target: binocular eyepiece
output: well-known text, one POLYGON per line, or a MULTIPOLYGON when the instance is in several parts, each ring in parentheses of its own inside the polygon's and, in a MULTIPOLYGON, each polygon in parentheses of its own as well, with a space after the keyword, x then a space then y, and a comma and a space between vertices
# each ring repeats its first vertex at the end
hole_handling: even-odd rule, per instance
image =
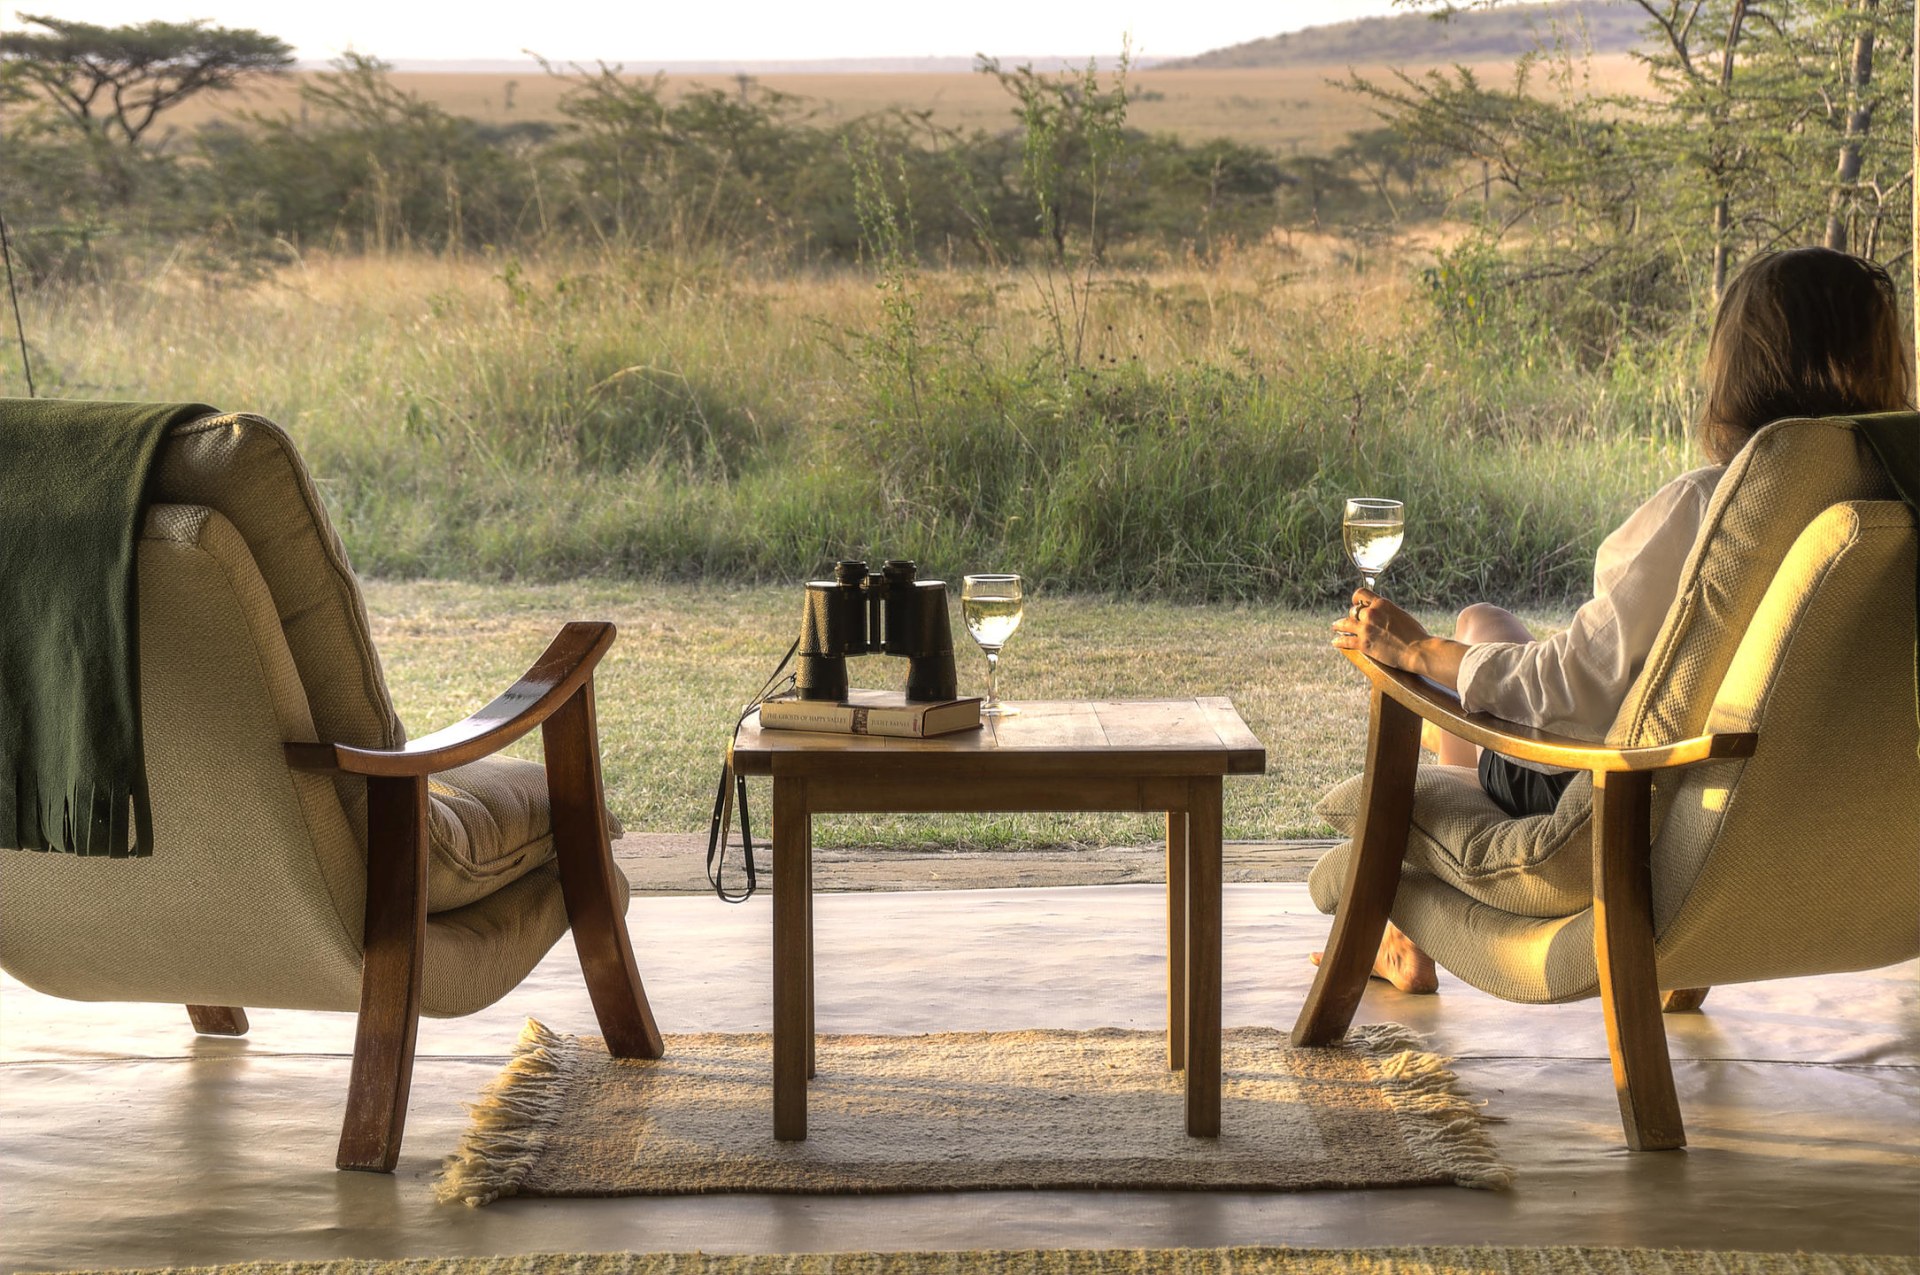
POLYGON ((870 573, 865 560, 837 561, 832 580, 807 582, 799 646, 796 655, 796 694, 803 700, 844 701, 848 692, 846 658, 872 653, 902 656, 910 660, 905 697, 919 701, 956 699, 957 683, 945 582, 917 579, 914 561, 888 560, 879 572, 870 573))

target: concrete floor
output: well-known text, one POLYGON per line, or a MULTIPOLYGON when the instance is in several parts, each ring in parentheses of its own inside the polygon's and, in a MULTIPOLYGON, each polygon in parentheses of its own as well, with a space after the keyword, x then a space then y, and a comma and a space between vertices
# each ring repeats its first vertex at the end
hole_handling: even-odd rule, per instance
MULTIPOLYGON (((1715 989, 1704 1013, 1667 1020, 1692 1144, 1686 1152, 1636 1155, 1622 1149, 1598 1005, 1509 1007, 1446 979, 1439 997, 1407 998, 1375 984, 1360 1014, 1425 1030, 1502 1123, 1493 1133, 1519 1178, 1507 1193, 1442 1188, 1300 1193, 1015 1192, 850 1198, 745 1196, 503 1202, 479 1211, 433 1203, 432 1176, 463 1130, 463 1105, 493 1076, 527 1015, 569 1032, 595 1029, 566 942, 519 989, 482 1015, 423 1024, 405 1154, 391 1178, 331 1170, 353 1030, 349 1016, 253 1010, 253 1033, 242 1041, 194 1037, 181 1007, 66 1003, 0 983, 0 1269, 91 1268, 287 1259, 626 1250, 815 1251, 879 1248, 1545 1243, 1920 1254, 1920 962, 1865 974, 1715 989)), ((820 1029, 885 1032, 1161 1024, 1163 1012, 1162 890, 1148 886, 824 895, 818 903, 820 1029)), ((666 1030, 766 1030, 770 1019, 769 904, 637 897, 629 920, 657 1013, 666 1030)), ((1227 887, 1225 1022, 1287 1025, 1309 983, 1308 955, 1327 931, 1299 884, 1227 887)))

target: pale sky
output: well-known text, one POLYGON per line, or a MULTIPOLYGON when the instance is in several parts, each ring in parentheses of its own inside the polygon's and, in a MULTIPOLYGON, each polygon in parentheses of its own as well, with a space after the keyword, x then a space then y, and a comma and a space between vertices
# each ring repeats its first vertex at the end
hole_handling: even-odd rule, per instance
POLYGON ((528 49, 554 60, 627 62, 739 60, 751 61, 878 57, 1107 54, 1119 48, 1123 34, 1130 34, 1137 55, 1158 58, 1184 55, 1298 28, 1394 11, 1393 0, 1272 0, 1268 3, 1181 3, 1171 0, 963 0, 957 3, 869 0, 822 4, 752 0, 632 0, 626 3, 583 3, 578 0, 469 0, 442 5, 415 0, 281 0, 59 0, 42 10, 47 0, 0 0, 0 26, 14 26, 16 7, 104 25, 205 18, 223 26, 254 27, 289 41, 303 61, 326 61, 349 47, 385 59, 512 60, 528 49))

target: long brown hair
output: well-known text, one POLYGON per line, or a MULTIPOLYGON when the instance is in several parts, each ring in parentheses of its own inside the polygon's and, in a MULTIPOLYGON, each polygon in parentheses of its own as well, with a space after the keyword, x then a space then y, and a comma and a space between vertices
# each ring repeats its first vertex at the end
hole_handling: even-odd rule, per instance
POLYGON ((1877 264, 1826 248, 1802 248, 1759 256, 1742 269, 1723 295, 1710 338, 1705 370, 1706 392, 1697 432, 1703 451, 1718 463, 1729 461, 1756 430, 1776 419, 1871 413, 1911 407, 1913 382, 1894 285, 1886 271, 1877 264))

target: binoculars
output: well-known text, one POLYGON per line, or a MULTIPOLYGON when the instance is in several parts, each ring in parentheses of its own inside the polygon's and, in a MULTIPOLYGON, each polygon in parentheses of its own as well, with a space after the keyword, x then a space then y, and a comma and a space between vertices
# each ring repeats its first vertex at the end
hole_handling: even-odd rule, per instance
POLYGON ((914 561, 888 559, 881 571, 870 574, 865 560, 837 561, 832 580, 807 582, 800 638, 796 654, 795 689, 800 700, 843 701, 848 695, 847 658, 873 653, 903 656, 910 661, 905 692, 907 700, 934 701, 957 698, 957 682, 945 582, 917 579, 914 561))

